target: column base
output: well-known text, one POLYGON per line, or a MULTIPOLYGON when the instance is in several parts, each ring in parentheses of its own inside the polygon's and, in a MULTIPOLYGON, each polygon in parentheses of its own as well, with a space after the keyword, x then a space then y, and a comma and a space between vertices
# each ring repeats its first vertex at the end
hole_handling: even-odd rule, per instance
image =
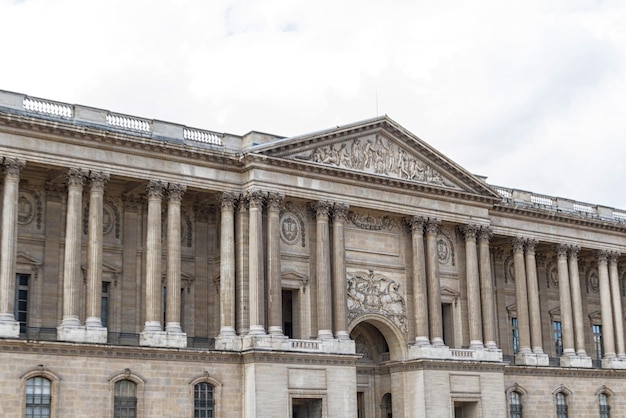
POLYGON ((336 339, 341 340, 348 340, 350 339, 349 335, 347 331, 337 331, 335 335, 336 339))
POLYGON ((320 340, 333 339, 333 335, 331 330, 319 330, 318 332, 317 339, 320 340))
POLYGON ((107 328, 103 327, 69 326, 62 324, 57 327, 57 340, 62 341, 86 343, 90 343, 103 344, 107 343, 107 339, 108 333, 107 328))
POLYGON ((615 357, 611 358, 606 358, 602 359, 601 363, 601 367, 603 368, 610 369, 619 369, 623 370, 626 369, 626 358, 622 357, 615 357))
POLYGON ((244 337, 240 337, 235 334, 232 335, 224 333, 225 334, 221 333, 215 340, 215 349, 225 351, 241 351, 243 347, 243 339, 244 337))
POLYGON ((563 367, 589 368, 593 367, 592 366, 592 361, 591 357, 587 356, 569 355, 562 355, 560 358, 560 366, 563 367))
POLYGON ((187 347, 187 333, 175 333, 164 331, 145 331, 140 333, 139 346, 159 347, 182 348, 187 347))
POLYGON ((270 326, 268 330, 270 336, 284 336, 284 334, 281 326, 270 326))
POLYGON ((515 355, 515 365, 536 366, 544 367, 549 366, 549 355, 542 353, 519 353, 515 355))
POLYGON ((0 322, 0 338, 20 338, 20 323, 14 320, 4 320, 0 322))
POLYGON ((262 336, 267 335, 265 331, 265 328, 261 325, 251 325, 248 332, 248 335, 255 336, 262 336))

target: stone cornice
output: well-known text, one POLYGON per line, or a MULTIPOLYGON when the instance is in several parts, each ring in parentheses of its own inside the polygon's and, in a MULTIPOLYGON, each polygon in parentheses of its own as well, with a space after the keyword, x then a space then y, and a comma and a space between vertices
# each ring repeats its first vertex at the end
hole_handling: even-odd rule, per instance
POLYGON ((350 367, 354 367, 360 356, 351 354, 341 354, 306 353, 288 352, 271 352, 265 351, 251 350, 242 353, 243 364, 258 363, 268 363, 295 364, 311 366, 322 365, 326 365, 350 367))
POLYGON ((0 352, 41 355, 48 355, 78 357, 129 359, 165 361, 200 362, 241 363, 241 356, 237 353, 233 353, 217 351, 209 351, 198 349, 188 349, 137 347, 104 345, 72 343, 17 340, 0 340, 0 352))
POLYGON ((475 202, 490 207, 501 200, 496 197, 485 196, 461 190, 430 186, 429 184, 406 180, 363 172, 357 172, 339 167, 323 165, 300 160, 290 160, 257 154, 244 154, 242 160, 246 165, 246 170, 260 168, 282 174, 286 173, 307 174, 309 178, 317 178, 335 181, 342 179, 367 183, 372 187, 397 193, 422 193, 434 197, 440 196, 466 202, 475 202))
POLYGON ((424 360, 420 359, 398 363, 390 363, 386 366, 389 368, 390 373, 423 370, 436 370, 472 372, 478 372, 483 373, 487 372, 496 373, 502 373, 505 367, 504 363, 481 362, 473 361, 460 361, 438 360, 424 360))
POLYGON ((622 379, 626 378, 626 370, 606 369, 600 369, 594 368, 590 369, 582 368, 541 367, 507 366, 503 369, 506 376, 527 376, 558 377, 581 378, 603 378, 622 379))
POLYGON ((502 203, 498 203, 493 206, 493 211, 503 213, 514 215, 518 215, 525 218, 541 219, 570 225, 590 227, 596 229, 598 228, 611 231, 622 232, 626 232, 626 223, 618 223, 605 220, 598 218, 591 218, 585 217, 572 213, 543 210, 531 207, 512 206, 502 203))

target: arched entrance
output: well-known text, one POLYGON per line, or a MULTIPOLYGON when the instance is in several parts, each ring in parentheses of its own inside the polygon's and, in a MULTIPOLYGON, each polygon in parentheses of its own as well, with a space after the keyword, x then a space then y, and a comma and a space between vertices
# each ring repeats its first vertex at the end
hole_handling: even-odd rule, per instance
POLYGON ((398 329, 396 325, 383 316, 375 314, 368 314, 357 318, 350 326, 350 338, 355 341, 356 353, 362 356, 357 362, 357 402, 358 418, 392 418, 393 395, 391 376, 387 369, 390 362, 399 361, 406 358, 407 348, 403 333, 398 329))

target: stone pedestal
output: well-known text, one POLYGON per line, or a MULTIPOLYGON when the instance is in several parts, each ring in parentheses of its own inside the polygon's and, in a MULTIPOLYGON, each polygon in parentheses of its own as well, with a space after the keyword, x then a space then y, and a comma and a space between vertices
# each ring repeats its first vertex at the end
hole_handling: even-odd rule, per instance
POLYGON ((12 319, 8 319, 6 320, 0 320, 0 337, 5 338, 19 338, 20 334, 20 326, 18 322, 12 319))
POLYGON ((145 331, 140 334, 139 346, 159 347, 180 348, 185 348, 187 345, 187 333, 176 333, 164 331, 145 331))
POLYGON ((515 355, 515 365, 536 366, 549 366, 549 355, 542 353, 519 353, 515 355))
MULTIPOLYGON (((563 367, 587 368, 592 368, 592 361, 591 357, 587 356, 569 355, 564 355, 560 357, 560 366, 563 367)), ((604 359, 603 364, 604 366, 604 359)))
POLYGON ((622 357, 616 357, 612 358, 608 358, 602 359, 601 366, 602 368, 609 369, 615 369, 626 370, 626 358, 622 357))
POLYGON ((57 327, 57 339, 61 341, 104 344, 107 343, 107 328, 103 327, 96 327, 74 326, 60 325, 62 326, 57 327))

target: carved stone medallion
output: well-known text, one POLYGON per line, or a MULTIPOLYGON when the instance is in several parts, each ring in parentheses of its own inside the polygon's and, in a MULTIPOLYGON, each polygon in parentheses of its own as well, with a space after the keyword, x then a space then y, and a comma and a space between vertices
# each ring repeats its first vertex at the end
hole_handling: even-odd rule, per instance
POLYGON ((286 244, 293 245, 297 244, 299 242, 300 234, 300 223, 297 217, 293 213, 289 212, 285 212, 281 217, 280 222, 280 234, 281 238, 286 244))

